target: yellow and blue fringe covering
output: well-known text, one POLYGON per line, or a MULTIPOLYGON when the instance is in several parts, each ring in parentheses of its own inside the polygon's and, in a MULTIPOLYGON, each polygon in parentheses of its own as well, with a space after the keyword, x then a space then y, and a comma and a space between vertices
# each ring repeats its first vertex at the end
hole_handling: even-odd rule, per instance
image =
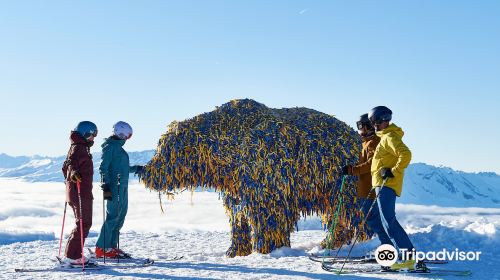
POLYGON ((322 216, 325 228, 330 226, 339 197, 343 196, 334 240, 328 236, 324 242, 326 247, 336 247, 349 241, 357 230, 362 230, 361 239, 368 238, 367 229, 359 228, 361 221, 360 205, 355 196, 355 177, 346 178, 343 194, 339 193, 341 166, 356 163, 360 148, 360 137, 352 128, 332 116, 308 108, 293 108, 273 109, 249 99, 231 101, 211 111, 181 122, 172 122, 166 134, 162 135, 155 154, 140 176, 140 180, 150 189, 167 193, 188 189, 192 191, 198 187, 214 189, 221 195, 232 228, 232 244, 226 254, 231 257, 249 255, 254 251, 266 253, 283 246, 290 246, 290 233, 295 230, 299 217, 316 214, 322 216))

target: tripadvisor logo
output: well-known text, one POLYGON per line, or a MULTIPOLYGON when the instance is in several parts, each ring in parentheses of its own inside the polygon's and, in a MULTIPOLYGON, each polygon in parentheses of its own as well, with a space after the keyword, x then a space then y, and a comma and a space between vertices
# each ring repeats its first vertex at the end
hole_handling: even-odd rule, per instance
POLYGON ((415 260, 416 262, 424 260, 435 261, 479 261, 482 252, 478 251, 460 251, 458 248, 452 251, 448 251, 447 249, 443 249, 440 251, 431 251, 425 252, 421 251, 417 251, 413 248, 410 252, 406 249, 401 249, 398 255, 398 250, 391 245, 387 244, 383 244, 375 250, 375 258, 378 264, 385 266, 390 266, 394 264, 398 260, 398 256, 401 255, 401 260, 403 261, 411 259, 415 260))
POLYGON ((380 246, 375 250, 375 258, 378 264, 379 264, 383 266, 390 266, 394 264, 398 259, 398 253, 396 249, 391 245, 387 244, 384 244, 380 246))
POLYGON ((446 249, 443 249, 439 251, 427 251, 429 252, 416 251, 413 248, 410 252, 406 249, 401 249, 402 260, 415 259, 417 262, 421 260, 427 260, 436 261, 434 260, 443 261, 480 261, 480 256, 482 252, 478 251, 460 251, 457 247, 454 251, 450 251, 446 249))

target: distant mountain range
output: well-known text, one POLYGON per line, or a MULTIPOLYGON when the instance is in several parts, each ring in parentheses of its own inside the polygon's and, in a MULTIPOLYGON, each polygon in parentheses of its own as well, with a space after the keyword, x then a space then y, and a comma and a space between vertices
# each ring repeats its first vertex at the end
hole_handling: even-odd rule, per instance
POLYGON ((453 206, 454 207, 489 207, 500 208, 500 177, 497 173, 489 172, 470 173, 454 170, 447 167, 438 167, 421 163, 414 163, 409 166, 405 174, 402 197, 397 200, 398 203, 408 203, 426 205, 453 206))
MULTIPOLYGON (((30 157, 24 156, 13 157, 2 153, 0 156, 0 177, 9 177, 20 178, 26 181, 33 182, 63 182, 64 180, 61 169, 62 165, 65 160, 66 156, 52 157, 34 156, 30 157)), ((152 158, 155 152, 154 150, 146 150, 148 151, 136 152, 128 152, 130 161, 130 165, 145 164, 152 158)), ((101 153, 92 153, 94 165, 94 181, 100 181, 98 168, 101 162, 101 153)))
MULTIPOLYGON (((454 170, 447 167, 438 167, 421 163, 414 163, 407 167, 402 196, 396 202, 401 203, 408 203, 426 205, 432 205, 460 207, 489 207, 500 208, 500 175, 490 172, 470 173, 454 170)), ((18 178, 32 182, 63 182, 61 168, 66 156, 52 157, 34 156, 30 157, 24 156, 13 157, 5 154, 0 154, 0 177, 9 177, 18 178)), ((155 152, 153 149, 140 152, 129 152, 130 164, 145 164, 151 159, 155 152)), ((94 181, 99 181, 99 174, 98 169, 101 159, 101 153, 93 153, 95 174, 94 181)))

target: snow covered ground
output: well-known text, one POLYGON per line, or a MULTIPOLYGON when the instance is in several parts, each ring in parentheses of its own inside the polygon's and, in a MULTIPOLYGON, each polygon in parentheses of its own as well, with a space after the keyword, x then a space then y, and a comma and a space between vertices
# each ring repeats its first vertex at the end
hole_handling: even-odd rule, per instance
MULTIPOLYGON (((30 183, 12 179, 0 179, 0 266, 2 279, 66 279, 79 276, 84 279, 108 279, 112 278, 131 279, 331 279, 337 277, 344 279, 368 279, 372 278, 397 279, 423 279, 431 276, 379 275, 375 276, 366 274, 339 276, 323 271, 318 263, 311 262, 306 255, 320 252, 318 246, 325 234, 317 218, 309 217, 299 223, 299 231, 292 234, 292 247, 275 250, 269 255, 253 254, 247 257, 225 258, 225 252, 230 243, 228 219, 216 192, 181 193, 172 202, 163 198, 165 214, 161 213, 157 194, 149 192, 140 183, 129 186, 129 211, 122 233, 120 243, 123 249, 139 257, 151 257, 157 260, 154 266, 142 268, 87 272, 83 275, 79 272, 23 273, 13 272, 16 267, 51 267, 58 248, 64 202, 64 185, 60 183, 30 183), (184 259, 174 262, 161 261, 174 255, 183 255, 184 259)), ((454 269, 468 268, 474 271, 470 279, 500 279, 500 268, 496 259, 496 253, 500 245, 500 208, 458 208, 397 204, 399 220, 408 231, 418 249, 426 251, 443 249, 482 252, 480 261, 455 261, 440 267, 454 269)), ((102 221, 102 199, 100 190, 95 183, 94 222, 86 246, 93 249, 102 221)), ((375 240, 359 244, 353 253, 357 255, 374 249, 379 243, 375 240)), ((69 233, 73 225, 73 214, 68 210, 65 235, 69 233)), ((458 277, 440 277, 451 280, 458 277)))

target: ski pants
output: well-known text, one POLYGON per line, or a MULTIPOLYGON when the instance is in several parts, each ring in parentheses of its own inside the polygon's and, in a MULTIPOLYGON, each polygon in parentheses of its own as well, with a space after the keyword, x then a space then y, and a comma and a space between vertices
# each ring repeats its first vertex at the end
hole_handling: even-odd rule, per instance
POLYGON ((109 249, 110 248, 117 248, 118 242, 119 233, 124 223, 128 208, 128 185, 123 185, 119 186, 111 186, 112 200, 107 200, 106 215, 106 220, 103 225, 100 232, 96 245, 97 247, 109 249))
POLYGON ((78 259, 82 257, 81 238, 80 223, 80 219, 82 219, 83 227, 83 235, 84 241, 88 234, 90 229, 92 225, 92 218, 93 198, 89 197, 81 196, 82 208, 82 217, 80 217, 80 213, 78 196, 72 195, 69 199, 68 203, 72 209, 75 217, 75 227, 72 231, 67 242, 65 254, 67 258, 78 259))
MULTIPOLYGON (((401 249, 408 249, 410 252, 414 247, 405 231, 396 219, 395 210, 396 195, 394 190, 391 188, 383 186, 385 187, 376 187, 376 191, 378 195, 377 201, 373 207, 370 214, 367 218, 367 223, 373 231, 377 234, 381 244, 389 244, 401 249)), ((362 208, 365 216, 374 200, 368 199, 362 208)))

